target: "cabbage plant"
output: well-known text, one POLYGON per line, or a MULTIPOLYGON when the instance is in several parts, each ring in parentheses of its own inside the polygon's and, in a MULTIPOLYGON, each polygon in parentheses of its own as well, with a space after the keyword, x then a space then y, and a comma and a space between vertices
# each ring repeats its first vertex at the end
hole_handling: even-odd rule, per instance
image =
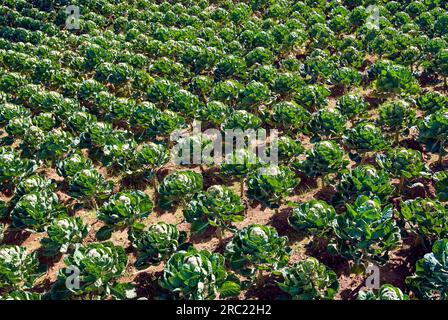
POLYGON ((170 158, 170 154, 168 148, 164 144, 158 143, 149 142, 142 145, 141 146, 136 155, 136 163, 135 165, 139 167, 137 170, 142 170, 145 176, 150 178, 154 186, 156 185, 156 171, 168 162, 170 158))
POLYGON ((258 157, 251 151, 245 148, 240 149, 234 150, 230 153, 226 155, 224 160, 221 164, 220 169, 221 173, 225 176, 235 177, 239 178, 240 182, 240 194, 242 198, 244 195, 245 180, 247 175, 257 169, 260 165, 258 157))
POLYGON ((53 129, 56 125, 57 124, 55 116, 52 112, 43 112, 33 119, 33 123, 38 127, 45 131, 49 131, 53 129))
POLYGON ((383 284, 376 293, 372 289, 362 290, 358 293, 357 300, 409 300, 409 296, 403 293, 400 288, 394 286, 389 284, 383 284))
POLYGON ((87 235, 90 228, 84 224, 82 219, 79 217, 66 217, 64 218, 56 219, 47 227, 47 237, 42 239, 41 242, 43 249, 44 256, 53 256, 59 254, 64 254, 74 249, 75 245, 82 242, 87 235))
POLYGON ((321 85, 309 85, 301 88, 297 95, 294 97, 294 101, 300 105, 304 107, 311 112, 314 112, 322 108, 328 104, 328 98, 331 93, 325 86, 321 85))
POLYGON ((2 243, 4 239, 5 229, 5 225, 1 223, 0 224, 0 244, 2 243))
POLYGON ((101 150, 101 161, 104 166, 110 168, 119 170, 125 174, 129 175, 133 174, 135 158, 135 156, 137 145, 131 133, 127 131, 115 131, 114 134, 109 135, 105 140, 101 150))
POLYGON ((276 125, 281 127, 289 132, 298 131, 304 131, 304 128, 308 125, 308 121, 310 120, 311 116, 309 112, 301 106, 294 102, 283 101, 273 105, 271 116, 271 121, 276 125))
POLYGON ((257 170, 249 174, 248 179, 248 197, 261 202, 272 208, 277 208, 281 205, 283 200, 291 194, 300 181, 300 180, 291 169, 285 166, 271 165, 258 168, 257 170))
POLYGON ((31 118, 27 118, 19 117, 18 118, 14 118, 9 121, 7 126, 5 127, 5 131, 7 132, 10 137, 19 138, 25 135, 26 131, 32 126, 32 122, 31 118))
POLYGON ((448 201, 448 171, 442 171, 434 174, 435 185, 435 189, 438 197, 441 201, 448 201))
POLYGON ((20 246, 4 246, 0 246, 0 290, 8 292, 14 290, 20 290, 32 288, 35 282, 41 275, 39 268, 39 262, 37 258, 37 252, 27 253, 26 247, 20 246))
POLYGON ((147 133, 151 136, 165 136, 169 135, 176 130, 183 129, 186 125, 185 118, 181 116, 177 113, 171 110, 165 110, 163 111, 157 111, 154 115, 150 117, 150 120, 147 125, 147 133))
POLYGON ((379 93, 389 95, 395 95, 403 93, 412 94, 418 93, 420 89, 419 84, 413 76, 410 70, 404 66, 396 64, 391 63, 383 65, 383 66, 378 74, 374 84, 375 87, 379 93))
POLYGON ((429 240, 433 240, 448 237, 448 208, 443 204, 436 200, 420 198, 415 199, 407 200, 400 203, 400 216, 407 224, 410 230, 425 239, 429 240))
POLYGON ((30 301, 34 301, 43 300, 42 294, 26 291, 17 290, 5 294, 1 296, 0 295, 0 300, 11 300, 30 301))
POLYGON ((183 211, 183 214, 187 222, 191 223, 191 232, 196 235, 199 235, 206 231, 208 227, 213 227, 217 228, 217 234, 222 240, 222 230, 233 230, 232 222, 241 222, 244 218, 243 213, 245 207, 239 196, 226 186, 214 185, 208 188, 207 191, 198 193, 192 198, 183 211))
POLYGON ((261 126, 262 120, 257 116, 245 110, 235 110, 225 119, 221 125, 221 130, 248 130, 252 129, 256 130, 261 126))
POLYGON ((86 125, 85 130, 80 136, 83 143, 88 146, 95 150, 100 150, 106 144, 107 138, 113 134, 112 124, 105 122, 93 122, 86 125))
MULTIPOLYGON (((290 163, 294 159, 301 155, 305 149, 299 140, 296 140, 286 135, 277 138, 277 149, 278 161, 281 163, 290 163)), ((269 157, 272 147, 269 147, 266 152, 269 157)))
POLYGON ((438 162, 441 164, 443 159, 447 152, 448 142, 448 109, 442 109, 429 115, 422 121, 418 125, 419 130, 418 141, 426 146, 426 150, 430 152, 437 153, 439 156, 438 162))
POLYGON ((398 145, 399 141, 401 135, 409 132, 409 129, 415 122, 416 113, 407 102, 400 100, 396 100, 383 104, 379 109, 379 116, 378 123, 385 129, 392 134, 395 144, 398 145))
POLYGON ((202 190, 203 186, 203 180, 202 175, 193 171, 188 170, 186 171, 177 171, 170 174, 164 178, 158 189, 159 199, 159 203, 163 208, 167 209, 171 208, 174 203, 184 202, 191 198, 194 194, 202 190))
POLYGON ((287 245, 288 237, 280 237, 275 228, 269 226, 256 224, 251 224, 237 232, 226 246, 224 254, 229 263, 231 268, 244 275, 252 275, 257 269, 260 278, 263 270, 275 270, 284 267, 288 262, 291 249, 287 245))
POLYGON ((444 48, 445 49, 440 50, 436 56, 433 62, 436 71, 443 77, 444 85, 445 90, 448 90, 448 49, 444 48))
POLYGON ((417 107, 423 111, 428 115, 433 113, 439 110, 448 108, 448 97, 436 91, 431 91, 425 93, 421 95, 416 99, 416 103, 417 107))
POLYGON ((214 73, 215 78, 219 80, 225 78, 232 76, 243 76, 246 68, 245 60, 239 58, 232 55, 228 55, 223 57, 217 64, 214 73))
POLYGON ((364 99, 361 96, 349 94, 343 96, 338 100, 336 104, 336 108, 340 113, 346 117, 351 120, 361 115, 367 110, 368 106, 364 99))
POLYGON ((377 169, 371 165, 361 165, 349 171, 342 172, 338 183, 336 187, 337 192, 332 201, 337 204, 349 201, 355 200, 359 195, 374 196, 378 197, 383 203, 389 199, 393 193, 394 189, 393 185, 391 183, 389 175, 386 171, 377 169))
POLYGON ((137 154, 137 158, 138 164, 142 166, 146 169, 154 169, 162 166, 169 161, 169 151, 164 144, 159 144, 151 142, 146 144, 143 144, 137 154))
POLYGON ((199 251, 191 246, 187 251, 179 251, 170 257, 165 266, 162 277, 159 280, 160 286, 170 291, 177 299, 196 300, 204 300, 213 299, 220 293, 220 297, 232 295, 238 295, 240 291, 240 287, 238 283, 232 280, 225 268, 224 257, 218 253, 211 253, 205 250, 199 251))
POLYGON ((14 228, 32 230, 40 232, 44 231, 47 225, 51 223, 53 219, 66 216, 67 212, 65 207, 59 201, 58 197, 55 193, 47 191, 36 191, 23 195, 17 202, 11 212, 12 225, 14 228))
POLYGON ((69 180, 69 188, 68 192, 72 197, 83 200, 89 200, 93 202, 95 209, 96 207, 96 198, 101 199, 105 199, 112 191, 112 186, 111 182, 107 181, 95 168, 80 170, 73 178, 69 180))
POLYGON ((211 101, 198 111, 200 119, 209 123, 214 127, 218 127, 225 122, 226 119, 231 112, 230 108, 225 104, 219 101, 211 101))
POLYGON ((143 133, 150 127, 153 120, 161 111, 152 103, 146 101, 136 105, 131 116, 129 120, 131 127, 136 130, 143 133))
POLYGON ((294 300, 320 300, 333 299, 339 288, 339 285, 336 273, 328 268, 313 257, 310 257, 305 260, 299 261, 290 267, 286 267, 280 270, 282 278, 277 284, 281 290, 287 293, 294 300))
POLYGON ((283 96, 287 97, 291 95, 292 94, 303 85, 303 81, 300 76, 299 74, 286 72, 287 73, 282 73, 277 75, 272 86, 273 91, 283 96))
POLYGON ((407 181, 413 178, 425 176, 428 176, 427 170, 425 163, 423 162, 422 155, 419 151, 411 149, 401 148, 394 148, 385 155, 383 154, 377 155, 376 160, 379 166, 383 169, 391 173, 395 177, 400 178, 399 190, 402 191, 406 182, 407 181))
POLYGON ((126 271, 128 259, 124 249, 109 242, 102 243, 90 243, 86 245, 77 245, 73 253, 65 256, 64 261, 66 267, 58 270, 57 279, 51 290, 51 298, 57 300, 69 299, 73 297, 78 297, 82 299, 94 299, 112 297, 116 299, 120 299, 131 298, 135 296, 132 285, 116 282, 126 271), (73 282, 68 278, 75 272, 78 274, 79 286, 71 285, 66 285, 73 282))
POLYGON ((57 173, 61 176, 65 178, 72 178, 80 171, 89 169, 93 168, 92 161, 88 158, 84 157, 81 153, 72 153, 66 157, 56 162, 56 167, 57 173))
POLYGON ((17 200, 24 195, 34 192, 42 191, 53 192, 55 191, 57 187, 54 181, 46 178, 40 175, 33 175, 22 178, 19 183, 17 183, 16 187, 14 200, 17 200))
POLYGON ((181 165, 187 165, 194 164, 200 161, 202 170, 204 169, 204 165, 210 165, 214 164, 214 160, 212 156, 207 155, 207 150, 212 150, 212 141, 208 136, 201 134, 194 134, 179 138, 175 147, 170 153, 175 157, 175 162, 181 165))
POLYGON ((52 160, 61 159, 72 147, 76 147, 79 142, 79 140, 71 135, 69 132, 59 129, 55 129, 47 134, 43 139, 43 140, 38 147, 38 151, 37 156, 41 159, 47 160, 52 160))
POLYGON ((362 165, 365 161, 368 152, 376 152, 384 150, 388 147, 387 143, 380 128, 369 122, 364 121, 357 124, 346 132, 343 137, 344 143, 349 148, 358 152, 359 156, 356 154, 351 154, 352 158, 359 159, 362 165))
POLYGON ((35 162, 21 157, 16 151, 5 147, 0 147, 0 182, 3 183, 7 181, 14 182, 18 179, 22 177, 35 169, 35 162))
POLYGON ((343 89, 345 93, 349 87, 359 86, 360 82, 361 82, 362 78, 361 74, 356 69, 349 67, 342 67, 333 71, 330 78, 330 83, 336 87, 343 89))
POLYGON ((187 116, 195 116, 197 113, 200 106, 199 98, 197 96, 186 90, 181 89, 174 94, 172 98, 172 102, 168 106, 169 109, 176 112, 179 112, 187 116))
POLYGON ((307 158, 303 161, 295 164, 298 169, 304 172, 307 176, 314 177, 322 176, 322 182, 328 174, 335 173, 345 168, 349 162, 344 159, 344 152, 334 141, 322 141, 314 144, 312 149, 308 151, 307 158))
POLYGON ((331 231, 336 217, 336 212, 333 207, 322 200, 316 200, 314 199, 309 201, 296 204, 292 211, 291 215, 288 218, 288 222, 291 227, 298 231, 303 231, 319 237, 324 235, 331 231))
POLYGON ((389 258, 389 252, 398 246, 401 239, 400 234, 400 230, 393 219, 393 208, 391 204, 383 208, 379 199, 361 195, 357 199, 353 205, 347 204, 347 210, 342 214, 337 217, 333 230, 336 238, 329 244, 328 249, 332 254, 339 254, 346 258, 354 261, 357 266, 367 261, 371 261, 379 264, 383 264, 387 262, 389 258))
POLYGON ((241 92, 241 96, 239 101, 243 107, 250 108, 250 110, 257 110, 258 105, 269 102, 269 99, 271 99, 271 92, 268 87, 264 84, 256 81, 251 81, 246 85, 245 89, 241 92))
POLYGON ((238 97, 241 93, 244 88, 242 84, 235 80, 227 80, 219 82, 214 85, 210 96, 212 100, 220 101, 229 105, 232 106, 234 105, 238 97))
POLYGON ((84 132, 87 126, 89 126, 94 125, 97 121, 96 117, 85 111, 75 111, 68 116, 67 121, 67 126, 73 133, 78 134, 84 132))
POLYGON ((311 130, 315 135, 314 140, 317 137, 323 137, 327 139, 335 137, 340 137, 346 128, 346 118, 337 110, 318 110, 313 116, 310 123, 311 130))
POLYGON ((31 116, 31 114, 30 110, 25 107, 21 105, 9 103, 3 103, 1 104, 0 113, 0 124, 3 125, 7 124, 8 122, 14 118, 25 117, 31 116))
POLYGON ((432 252, 425 254, 423 258, 417 261, 414 275, 406 278, 406 283, 412 292, 419 298, 429 300, 446 300, 448 297, 448 261, 446 257, 448 256, 448 239, 442 239, 436 241, 432 247, 432 252))
POLYGON ((146 229, 136 234, 132 242, 137 251, 138 257, 134 265, 139 269, 144 269, 152 265, 156 265, 163 261, 168 259, 171 255, 177 251, 184 242, 186 238, 186 232, 180 232, 175 225, 165 223, 162 221, 155 224, 151 225, 146 229))
POLYGON ((132 190, 130 191, 120 191, 112 196, 101 206, 97 212, 97 218, 105 224, 97 233, 97 238, 101 240, 105 240, 110 238, 113 231, 125 228, 129 228, 129 235, 143 228, 141 221, 149 216, 153 208, 153 204, 149 196, 142 191, 138 190, 132 190))

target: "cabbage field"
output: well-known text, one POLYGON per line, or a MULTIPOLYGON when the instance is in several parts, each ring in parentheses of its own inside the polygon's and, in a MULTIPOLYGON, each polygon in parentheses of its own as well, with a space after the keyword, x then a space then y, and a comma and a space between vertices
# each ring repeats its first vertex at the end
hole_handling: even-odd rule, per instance
POLYGON ((17 300, 146 300, 448 300, 448 1, 320 0, 0 0, 0 300, 17 300))

